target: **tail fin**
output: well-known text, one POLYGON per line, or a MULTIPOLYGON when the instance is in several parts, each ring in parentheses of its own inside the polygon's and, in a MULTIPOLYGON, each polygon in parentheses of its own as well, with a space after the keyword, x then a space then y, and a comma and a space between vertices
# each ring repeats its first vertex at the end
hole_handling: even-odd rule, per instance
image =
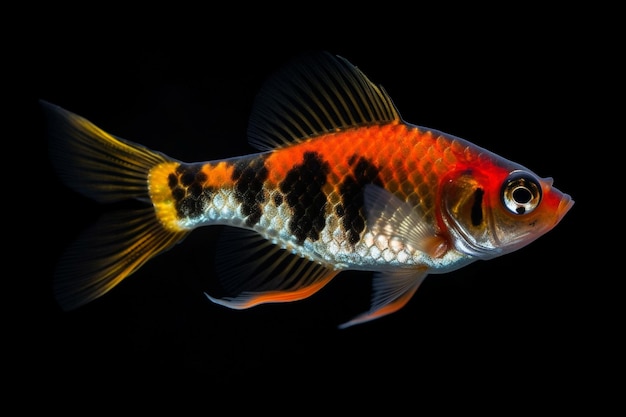
POLYGON ((160 163, 171 162, 171 158, 134 143, 112 136, 85 119, 60 107, 41 100, 47 122, 49 150, 51 161, 58 175, 67 186, 101 203, 111 203, 131 199, 138 199, 146 202, 150 201, 147 185, 147 177, 151 168, 160 163))
MULTIPOLYGON (((92 227, 82 233, 66 251, 60 260, 56 270, 53 284, 56 299, 64 310, 72 310, 105 294, 150 259, 182 241, 189 231, 173 231, 165 228, 159 220, 151 203, 149 206, 105 213, 92 227)), ((112 203, 132 199, 150 203, 148 176, 151 169, 160 164, 173 162, 171 158, 142 146, 113 136, 100 129, 86 119, 47 102, 41 101, 48 127, 49 151, 52 164, 61 180, 69 187, 101 203, 112 203)))

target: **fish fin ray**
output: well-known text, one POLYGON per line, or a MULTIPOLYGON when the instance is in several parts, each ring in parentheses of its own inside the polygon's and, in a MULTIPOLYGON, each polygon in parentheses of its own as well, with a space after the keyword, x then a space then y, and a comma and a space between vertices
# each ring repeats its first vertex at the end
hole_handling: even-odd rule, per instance
POLYGON ((351 326, 373 320, 395 312, 405 306, 415 293, 425 278, 429 274, 425 268, 424 270, 408 270, 389 272, 378 272, 374 273, 373 282, 373 291, 370 309, 366 312, 359 315, 339 326, 340 330, 351 326))
POLYGON ((218 298, 205 294, 209 299, 215 303, 235 309, 243 309, 264 303, 289 302, 307 298, 322 288, 339 272, 322 263, 304 258, 276 245, 254 232, 246 229, 226 228, 221 238, 217 253, 216 268, 223 287, 228 296, 218 298))
POLYGON ((304 54, 300 57, 268 79, 261 89, 255 100, 250 118, 248 132, 249 143, 255 148, 266 151, 281 148, 326 133, 351 127, 400 121, 400 115, 391 99, 383 88, 372 83, 363 72, 344 58, 324 52, 304 54))
POLYGON ((364 205, 369 228, 375 236, 383 235, 390 239, 399 239, 404 245, 408 245, 433 257, 439 257, 444 254, 448 247, 448 240, 437 232, 432 223, 428 222, 423 212, 419 206, 414 206, 402 200, 383 188, 372 184, 366 184, 364 188, 364 205))
POLYGON ((132 199, 150 202, 147 178, 150 170, 159 163, 174 161, 169 157, 140 145, 109 134, 86 119, 49 102, 40 100, 47 126, 48 148, 51 162, 60 179, 70 188, 100 203, 110 203, 132 199))
POLYGON ((133 210, 117 210, 105 213, 91 226, 83 231, 73 243, 67 248, 57 264, 53 284, 54 295, 60 306, 68 312, 105 294, 155 256, 169 249, 184 239, 188 232, 171 232, 161 226, 152 207, 133 210))

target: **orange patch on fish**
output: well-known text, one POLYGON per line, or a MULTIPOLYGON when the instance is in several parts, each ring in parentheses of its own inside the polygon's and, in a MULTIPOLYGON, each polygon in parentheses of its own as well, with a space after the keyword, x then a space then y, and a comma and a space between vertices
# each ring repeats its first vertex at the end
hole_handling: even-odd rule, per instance
POLYGON ((212 187, 217 188, 222 187, 226 187, 230 184, 232 184, 232 180, 234 168, 233 164, 222 161, 215 164, 205 164, 201 170, 206 176, 206 180, 202 185, 206 187, 212 187))

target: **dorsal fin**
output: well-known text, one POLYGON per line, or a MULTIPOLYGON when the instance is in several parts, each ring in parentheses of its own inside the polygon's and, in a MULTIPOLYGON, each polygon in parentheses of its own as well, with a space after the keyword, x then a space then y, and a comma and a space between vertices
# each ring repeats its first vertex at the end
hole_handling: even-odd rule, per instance
POLYGON ((323 52, 305 54, 277 73, 266 82, 255 99, 248 127, 248 138, 251 145, 260 150, 272 150, 305 140, 326 133, 352 127, 396 121, 401 119, 398 111, 390 98, 383 88, 372 83, 363 72, 344 58, 323 52))

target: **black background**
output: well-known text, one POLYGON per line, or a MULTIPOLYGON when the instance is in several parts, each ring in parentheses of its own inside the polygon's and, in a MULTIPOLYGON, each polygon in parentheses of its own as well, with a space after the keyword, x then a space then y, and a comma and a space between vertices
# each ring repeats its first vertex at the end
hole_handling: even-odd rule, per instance
POLYGON ((113 374, 120 379, 141 380, 169 375, 195 375, 224 387, 283 390, 320 381, 316 391, 332 383, 346 390, 409 389, 421 383, 447 390, 454 384, 510 398, 509 404, 533 404, 541 399, 556 407, 572 399, 570 389, 557 392, 554 387, 583 385, 581 375, 590 368, 579 345, 589 337, 590 292, 582 303, 578 296, 587 284, 580 275, 580 234, 586 205, 581 164, 586 151, 572 142, 584 117, 579 111, 581 88, 580 54, 586 43, 570 31, 567 37, 536 16, 534 21, 516 25, 506 22, 480 29, 469 25, 452 33, 449 25, 416 26, 400 36, 389 32, 370 40, 362 32, 319 39, 298 37, 304 30, 297 24, 273 34, 255 32, 236 37, 237 25, 224 32, 199 29, 191 35, 172 36, 168 25, 132 36, 105 37, 98 28, 70 30, 43 32, 29 53, 34 69, 27 91, 31 151, 38 157, 33 193, 45 192, 32 205, 37 240, 22 245, 30 255, 26 266, 34 271, 16 298, 29 321, 19 325, 18 349, 29 356, 24 363, 34 379, 63 375, 80 382, 113 374), (216 159, 253 152, 246 142, 246 123, 255 94, 268 76, 302 51, 320 48, 347 58, 388 91, 405 120, 460 136, 528 167, 541 176, 554 176, 556 187, 572 195, 577 204, 555 229, 520 251, 444 275, 431 275, 404 309, 382 319, 340 331, 337 326, 369 306, 369 274, 343 272, 318 294, 297 303, 265 305, 238 312, 209 303, 202 292, 213 275, 213 255, 220 227, 198 229, 180 245, 153 260, 105 296, 77 310, 63 313, 54 302, 50 288, 55 262, 65 246, 100 213, 100 207, 60 185, 48 164, 38 99, 44 99, 83 116, 109 132, 189 162, 216 159))

